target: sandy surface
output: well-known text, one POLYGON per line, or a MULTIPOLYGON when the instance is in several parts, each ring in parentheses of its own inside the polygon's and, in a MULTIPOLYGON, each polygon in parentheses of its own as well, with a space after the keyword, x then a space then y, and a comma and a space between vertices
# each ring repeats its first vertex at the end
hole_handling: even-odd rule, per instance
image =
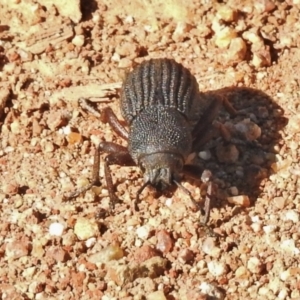
MULTIPOLYGON (((118 5, 105 1, 80 1, 5 0, 0 2, 0 133, 0 295, 1 299, 199 299, 300 299, 299 188, 300 165, 299 156, 300 119, 299 115, 300 55, 300 4, 298 0, 275 1, 226 1, 227 5, 208 1, 153 1, 151 5, 145 5, 146 1, 120 1, 118 5), (214 183, 218 188, 209 226, 220 236, 210 237, 199 224, 199 212, 192 212, 190 198, 178 188, 160 195, 148 187, 143 193, 139 212, 133 216, 130 205, 143 181, 138 167, 111 166, 112 175, 120 201, 112 214, 107 213, 109 202, 102 163, 100 169, 102 186, 68 201, 63 196, 88 183, 91 175, 95 145, 102 141, 113 141, 126 146, 126 142, 116 135, 109 126, 78 106, 78 97, 88 97, 98 110, 110 106, 121 119, 118 103, 120 85, 126 73, 143 60, 158 57, 173 58, 191 70, 196 77, 201 91, 232 87, 222 91, 235 107, 244 113, 232 118, 223 110, 216 121, 222 123, 234 137, 246 143, 225 142, 217 136, 192 158, 194 163, 212 171, 214 183)), ((189 190, 197 201, 203 201, 206 185, 199 180, 183 180, 182 184, 189 190)))

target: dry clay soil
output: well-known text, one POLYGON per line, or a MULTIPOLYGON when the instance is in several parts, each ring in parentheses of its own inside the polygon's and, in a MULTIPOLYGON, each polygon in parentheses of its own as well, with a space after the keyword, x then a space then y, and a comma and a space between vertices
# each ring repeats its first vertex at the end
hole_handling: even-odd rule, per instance
MULTIPOLYGON (((300 40, 299 1, 201 1, 130 1, 83 1, 1 0, 0 5, 0 131, 0 299, 267 299, 300 299, 300 262, 299 167, 300 108, 299 104, 300 66, 300 40), (194 73, 202 92, 229 87, 220 91, 241 113, 233 117, 222 109, 214 125, 223 124, 232 138, 229 142, 215 135, 200 152, 190 156, 193 163, 212 172, 215 189, 215 199, 209 224, 215 236, 199 225, 199 212, 192 210, 190 197, 181 189, 173 189, 161 194, 149 187, 141 195, 140 211, 133 214, 131 204, 143 180, 138 167, 110 166, 119 201, 110 214, 108 192, 104 178, 103 154, 100 167, 101 185, 73 199, 63 197, 91 180, 95 145, 102 141, 112 141, 126 146, 126 142, 116 135, 108 125, 77 104, 80 97, 88 98, 99 112, 109 105, 121 120, 118 103, 121 83, 127 73, 145 59, 171 57, 194 73)), ((199 179, 184 179, 182 183, 199 203, 203 202, 207 185, 199 179)))

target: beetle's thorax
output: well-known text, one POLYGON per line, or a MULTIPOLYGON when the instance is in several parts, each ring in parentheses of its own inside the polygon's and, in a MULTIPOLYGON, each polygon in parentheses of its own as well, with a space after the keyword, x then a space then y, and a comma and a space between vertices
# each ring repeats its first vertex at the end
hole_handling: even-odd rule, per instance
POLYGON ((168 184, 170 184, 181 170, 187 157, 190 153, 192 144, 191 127, 187 120, 179 111, 174 108, 168 108, 158 105, 150 106, 141 111, 137 117, 132 122, 130 127, 128 148, 131 155, 135 162, 140 166, 144 173, 145 179, 150 183, 157 186, 158 182, 168 184))

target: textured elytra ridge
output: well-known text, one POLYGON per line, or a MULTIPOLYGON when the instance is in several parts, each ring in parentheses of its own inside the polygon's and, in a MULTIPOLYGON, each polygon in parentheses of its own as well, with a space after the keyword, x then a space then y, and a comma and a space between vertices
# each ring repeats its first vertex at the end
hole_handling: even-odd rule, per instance
POLYGON ((121 98, 121 109, 124 119, 130 124, 137 115, 147 107, 157 105, 176 109, 184 115, 190 124, 194 125, 200 117, 208 104, 206 97, 202 97, 202 95, 199 91, 195 77, 191 74, 189 70, 173 60, 167 59, 152 59, 142 63, 127 76, 123 84, 121 98))

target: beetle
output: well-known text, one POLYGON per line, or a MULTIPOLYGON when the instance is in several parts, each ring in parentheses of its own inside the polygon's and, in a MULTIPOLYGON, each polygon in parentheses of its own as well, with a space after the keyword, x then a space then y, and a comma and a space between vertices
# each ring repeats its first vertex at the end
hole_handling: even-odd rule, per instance
MULTIPOLYGON (((196 79, 186 67, 172 59, 162 58, 164 59, 151 59, 143 62, 127 75, 122 85, 120 105, 122 115, 128 126, 129 130, 124 127, 110 108, 104 109, 100 116, 102 121, 109 123, 117 134, 128 141, 128 148, 111 142, 102 142, 98 145, 95 155, 93 169, 93 177, 90 184, 72 193, 68 198, 74 197, 96 185, 100 185, 99 173, 100 159, 100 153, 104 152, 109 154, 105 157, 104 167, 105 177, 109 193, 111 209, 117 201, 109 166, 113 164, 124 166, 139 166, 144 176, 144 183, 137 192, 136 198, 133 202, 134 209, 138 210, 138 204, 140 195, 146 186, 151 185, 161 191, 174 184, 191 196, 191 193, 180 184, 182 174, 199 172, 197 168, 187 164, 188 155, 199 150, 207 142, 209 130, 222 105, 232 114, 236 114, 235 110, 228 101, 217 94, 209 92, 200 92, 196 79)), ((204 216, 203 223, 208 223, 211 203, 212 187, 209 183, 205 204, 205 209, 201 211, 204 216)))

